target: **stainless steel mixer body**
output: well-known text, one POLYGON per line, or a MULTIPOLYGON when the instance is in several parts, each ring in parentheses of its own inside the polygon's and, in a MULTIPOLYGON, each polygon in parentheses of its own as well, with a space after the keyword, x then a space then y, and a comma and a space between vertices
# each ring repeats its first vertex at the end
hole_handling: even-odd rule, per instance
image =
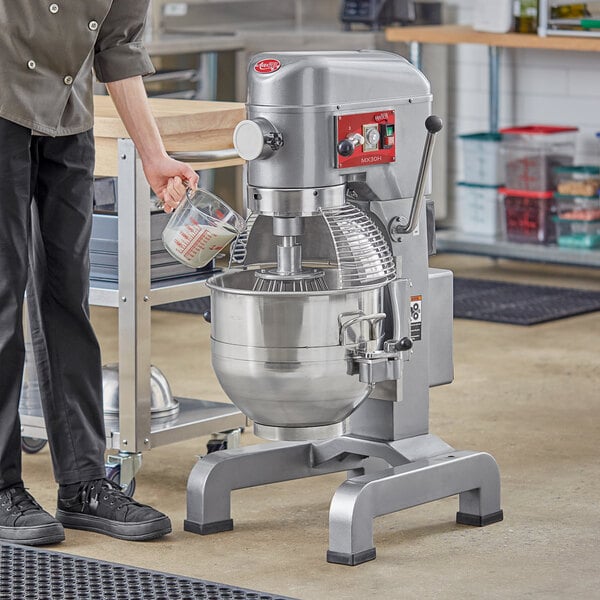
POLYGON ((401 57, 386 52, 360 52, 262 54, 251 60, 249 73, 248 120, 237 126, 234 142, 242 157, 246 158, 248 229, 233 251, 230 271, 211 280, 213 366, 224 389, 236 405, 255 421, 255 433, 268 439, 286 441, 215 453, 200 460, 189 477, 186 530, 205 534, 231 529, 229 495, 232 489, 344 470, 352 477, 337 490, 331 506, 329 562, 354 565, 375 558, 371 525, 372 517, 454 494, 460 494, 459 523, 483 525, 501 520, 499 472, 494 459, 486 453, 458 452, 428 432, 429 387, 452 382, 452 273, 428 268, 427 216, 421 199, 427 193, 433 136, 442 123, 430 115, 432 97, 426 78, 401 57))
MULTIPOLYGON (((300 439, 296 427, 317 429, 301 432, 305 440, 332 436, 332 424, 339 434, 346 430, 342 422, 367 396, 374 382, 360 381, 359 365, 352 360, 353 349, 340 338, 346 312, 368 321, 383 312, 384 287, 397 276, 385 223, 362 212, 348 210, 348 180, 366 178, 373 195, 389 202, 405 197, 408 215, 421 154, 407 148, 421 146, 422 125, 430 110, 431 95, 426 79, 398 56, 386 53, 359 52, 322 54, 286 53, 283 66, 270 73, 251 72, 247 121, 237 127, 235 145, 249 161, 247 168, 247 204, 250 212, 272 221, 262 232, 251 231, 247 240, 248 254, 243 267, 260 266, 253 289, 266 294, 250 295, 245 282, 235 285, 236 276, 229 274, 228 295, 233 298, 224 310, 222 277, 215 278, 213 288, 213 367, 233 402, 256 422, 262 436, 274 439, 300 439), (284 336, 288 345, 223 337, 222 331, 231 326, 227 320, 262 331, 262 337, 284 336), (270 310, 248 313, 241 305, 259 301, 261 306, 281 305, 277 320, 270 319, 270 310), (340 281, 332 282, 317 274, 322 267, 338 268, 340 281), (308 280, 307 288, 283 300, 271 292, 284 292, 308 280), (353 134, 365 138, 347 154, 340 146, 353 134), (377 88, 378 101, 365 97, 365 88, 377 88), (408 141, 396 157, 397 135, 408 141), (309 385, 300 385, 304 376, 311 377, 309 385), (326 340, 320 335, 324 327, 330 332, 326 340), (305 306, 320 306, 309 314, 305 306)), ((277 65, 280 58, 265 56, 256 65, 277 65)), ((370 344, 370 351, 383 351, 383 336, 377 336, 378 344, 370 344)), ((409 334, 407 322, 402 335, 409 334)))

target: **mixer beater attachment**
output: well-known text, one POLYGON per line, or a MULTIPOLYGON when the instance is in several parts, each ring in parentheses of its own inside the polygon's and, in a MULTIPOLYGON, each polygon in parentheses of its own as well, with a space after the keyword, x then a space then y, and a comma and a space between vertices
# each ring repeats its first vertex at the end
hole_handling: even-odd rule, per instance
POLYGON ((269 270, 263 269, 257 271, 254 291, 267 292, 314 292, 327 290, 324 272, 318 269, 302 269, 302 247, 296 238, 303 233, 304 225, 301 217, 274 217, 273 222, 273 234, 279 238, 277 249, 277 268, 269 270))
POLYGON ((324 271, 317 269, 304 269, 297 273, 287 275, 281 274, 276 270, 261 270, 256 272, 256 280, 252 290, 262 292, 311 292, 326 291, 328 287, 324 277, 324 271))

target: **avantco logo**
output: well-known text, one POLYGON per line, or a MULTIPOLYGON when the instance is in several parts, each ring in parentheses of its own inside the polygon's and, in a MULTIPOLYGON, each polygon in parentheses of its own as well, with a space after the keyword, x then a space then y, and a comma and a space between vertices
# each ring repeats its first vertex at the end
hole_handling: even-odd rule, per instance
POLYGON ((254 66, 254 70, 261 74, 267 74, 272 73, 280 69, 281 65, 280 61, 276 59, 267 59, 257 62, 254 66))

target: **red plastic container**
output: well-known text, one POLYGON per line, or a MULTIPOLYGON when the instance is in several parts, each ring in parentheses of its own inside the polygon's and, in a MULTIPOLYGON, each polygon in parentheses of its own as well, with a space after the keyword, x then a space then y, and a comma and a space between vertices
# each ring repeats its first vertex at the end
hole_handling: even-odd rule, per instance
POLYGON ((553 216, 556 212, 554 196, 552 192, 535 192, 502 188, 498 191, 501 195, 504 207, 503 214, 503 228, 506 239, 513 242, 526 243, 547 244, 556 241, 556 230, 553 220, 553 216))
POLYGON ((544 192, 555 188, 556 180, 555 167, 572 164, 575 151, 575 140, 578 129, 571 127, 562 127, 539 125, 507 128, 501 130, 503 137, 501 145, 501 153, 505 164, 506 172, 505 183, 507 188, 531 191, 544 192))
POLYGON ((542 135, 553 135, 565 133, 576 133, 579 129, 575 127, 555 126, 547 125, 530 125, 526 126, 521 126, 505 128, 499 131, 502 135, 517 135, 521 136, 542 135))

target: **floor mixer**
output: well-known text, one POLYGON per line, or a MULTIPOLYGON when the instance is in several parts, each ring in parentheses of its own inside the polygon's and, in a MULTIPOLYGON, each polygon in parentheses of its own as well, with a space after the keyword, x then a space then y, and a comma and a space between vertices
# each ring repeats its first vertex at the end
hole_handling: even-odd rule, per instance
POLYGON ((432 99, 429 84, 423 75, 400 56, 381 51, 264 53, 252 59, 249 69, 248 119, 237 126, 233 143, 246 161, 248 226, 232 250, 231 269, 211 279, 212 365, 227 396, 254 422, 254 432, 270 443, 217 452, 198 460, 188 480, 186 531, 208 534, 232 529, 230 490, 346 470, 349 478, 335 491, 330 508, 329 562, 355 565, 375 558, 372 518, 452 495, 459 495, 458 523, 482 526, 502 520, 499 470, 491 454, 456 450, 428 431, 429 387, 452 382, 452 273, 427 267, 433 241, 427 207, 431 152, 442 121, 430 115, 432 99))

